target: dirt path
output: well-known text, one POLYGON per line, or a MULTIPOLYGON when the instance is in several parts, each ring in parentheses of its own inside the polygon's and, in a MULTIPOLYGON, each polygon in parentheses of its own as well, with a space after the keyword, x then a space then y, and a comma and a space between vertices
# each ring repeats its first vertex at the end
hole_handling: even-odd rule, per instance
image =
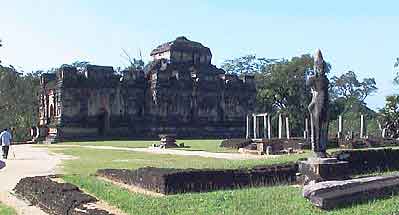
POLYGON ((195 151, 181 150, 171 149, 149 148, 129 148, 123 147, 103 146, 82 146, 80 147, 96 149, 113 150, 131 151, 138 152, 142 152, 160 154, 182 155, 185 156, 198 156, 202 157, 213 158, 233 160, 237 160, 260 159, 265 159, 269 158, 278 157, 278 155, 268 155, 270 156, 262 155, 241 154, 239 153, 220 153, 201 151, 195 151))
POLYGON ((59 165, 63 159, 69 159, 69 157, 60 155, 51 155, 46 148, 34 148, 30 145, 17 145, 11 147, 8 160, 0 161, 4 165, 0 165, 0 202, 15 208, 18 214, 35 215, 42 215, 46 214, 38 208, 27 204, 27 203, 18 199, 12 194, 12 190, 21 178, 32 176, 48 175, 57 173, 57 165, 59 165))

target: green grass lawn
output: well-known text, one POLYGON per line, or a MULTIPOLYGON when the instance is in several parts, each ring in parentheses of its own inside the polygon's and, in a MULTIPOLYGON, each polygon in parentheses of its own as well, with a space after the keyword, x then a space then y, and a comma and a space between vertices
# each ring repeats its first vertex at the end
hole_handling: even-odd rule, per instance
POLYGON ((395 214, 399 213, 399 197, 395 197, 388 199, 374 201, 328 212, 323 211, 313 206, 305 199, 301 195, 301 189, 290 186, 279 186, 263 188, 256 188, 236 190, 231 190, 202 193, 175 195, 164 197, 152 197, 141 194, 133 193, 106 182, 97 179, 93 177, 79 176, 65 176, 65 180, 74 184, 117 207, 129 214, 195 214, 199 215, 206 214, 224 214, 273 215, 335 215, 382 215, 395 214))
POLYGON ((164 197, 153 197, 131 192, 91 176, 99 168, 137 168, 147 166, 177 168, 231 168, 248 167, 265 164, 282 163, 294 161, 300 158, 309 156, 309 153, 296 155, 286 155, 273 159, 237 161, 196 157, 152 154, 113 150, 103 150, 74 147, 50 147, 52 151, 78 157, 78 159, 65 161, 63 167, 66 174, 64 180, 76 185, 95 196, 106 201, 111 204, 116 206, 128 214, 252 214, 282 214, 286 215, 295 214, 313 215, 324 214, 370 215, 399 214, 399 197, 378 200, 328 212, 322 211, 314 207, 301 196, 301 189, 291 186, 281 186, 221 191, 175 195, 164 197))
MULTIPOLYGON (((78 142, 63 142, 56 145, 74 145, 97 146, 105 146, 124 147, 139 148, 143 148, 148 147, 154 144, 159 144, 159 140, 150 141, 148 140, 137 140, 133 141, 100 141, 78 142)), ((177 144, 184 143, 186 147, 184 148, 179 148, 182 150, 202 150, 210 152, 239 152, 234 149, 223 148, 219 147, 222 140, 212 139, 205 139, 203 140, 177 140, 177 144)))
POLYGON ((5 205, 0 203, 0 215, 16 215, 16 214, 15 210, 9 207, 5 206, 5 205))
POLYGON ((126 168, 133 169, 148 166, 170 168, 221 168, 226 169, 251 167, 259 165, 294 162, 301 158, 307 157, 309 154, 304 154, 284 155, 277 158, 256 160, 230 160, 211 158, 207 158, 196 156, 184 156, 160 154, 155 154, 139 152, 135 152, 118 150, 105 150, 74 147, 53 147, 49 146, 52 151, 77 157, 80 159, 69 160, 65 161, 63 165, 64 171, 69 174, 81 174, 85 175, 95 173, 97 169, 104 168, 126 168))

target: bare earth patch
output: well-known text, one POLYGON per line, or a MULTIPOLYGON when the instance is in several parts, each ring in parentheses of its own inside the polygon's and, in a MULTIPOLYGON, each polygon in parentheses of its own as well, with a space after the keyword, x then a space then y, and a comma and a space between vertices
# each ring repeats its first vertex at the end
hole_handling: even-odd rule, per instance
MULTIPOLYGON (((89 203, 86 205, 88 209, 89 208, 96 208, 105 210, 113 214, 122 215, 127 215, 119 209, 114 206, 108 204, 108 203, 101 200, 97 197, 98 201, 94 203, 89 203)), ((59 183, 66 183, 63 179, 58 177, 55 177, 50 179, 52 180, 59 183)), ((83 191, 87 193, 89 193, 84 190, 83 191)), ((95 195, 89 194, 93 196, 95 195)))
POLYGON ((67 159, 71 159, 71 157, 63 155, 50 154, 46 148, 42 148, 32 147, 32 145, 14 145, 10 147, 9 159, 2 161, 6 164, 0 171, 0 201, 16 210, 18 214, 35 215, 39 215, 46 214, 38 208, 30 205, 26 202, 18 199, 12 194, 12 190, 18 182, 21 179, 25 177, 57 174, 58 172, 57 166, 60 165, 62 160, 67 159))

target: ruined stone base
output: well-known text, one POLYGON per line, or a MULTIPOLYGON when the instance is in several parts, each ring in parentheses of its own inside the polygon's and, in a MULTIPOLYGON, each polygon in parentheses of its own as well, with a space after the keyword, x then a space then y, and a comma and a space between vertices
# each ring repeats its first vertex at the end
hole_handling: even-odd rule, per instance
POLYGON ((346 179, 350 172, 348 167, 349 163, 345 161, 340 161, 335 158, 308 158, 308 160, 299 162, 299 172, 301 175, 303 184, 307 184, 310 182, 318 182, 331 180, 335 180, 346 179))
POLYGON ((46 176, 37 176, 35 177, 29 177, 21 179, 15 187, 14 190, 17 196, 28 201, 33 205, 40 207, 44 211, 50 214, 65 215, 112 215, 112 214, 96 206, 97 199, 83 192, 77 186, 67 183, 59 183, 46 176))
POLYGON ((162 139, 160 139, 160 143, 159 147, 162 148, 179 148, 179 147, 176 143, 176 135, 174 134, 162 134, 158 136, 162 139))
POLYGON ((246 187, 255 187, 281 185, 291 184, 296 183, 296 178, 297 168, 296 164, 286 164, 284 165, 271 165, 254 167, 249 169, 244 168, 242 169, 176 169, 148 167, 140 168, 135 170, 121 169, 103 169, 97 170, 96 175, 107 179, 153 192, 168 195, 184 193, 203 192, 230 189, 240 189, 246 187))
POLYGON ((303 191, 303 196, 309 199, 312 204, 323 209, 333 209, 339 207, 344 207, 355 203, 359 203, 378 198, 388 197, 399 194, 399 175, 394 175, 390 176, 383 176, 369 177, 349 180, 337 181, 327 181, 314 184, 305 185, 303 191))

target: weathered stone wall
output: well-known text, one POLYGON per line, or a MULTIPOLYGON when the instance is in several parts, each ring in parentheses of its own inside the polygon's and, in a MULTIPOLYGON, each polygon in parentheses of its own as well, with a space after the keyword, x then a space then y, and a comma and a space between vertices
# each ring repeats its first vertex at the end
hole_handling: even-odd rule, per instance
POLYGON ((363 174, 378 171, 376 172, 383 171, 394 171, 399 170, 399 149, 389 148, 384 148, 380 149, 375 149, 353 150, 344 150, 333 152, 332 156, 340 160, 349 162, 349 166, 353 174, 363 174))
POLYGON ((254 84, 248 76, 243 80, 233 75, 225 75, 223 70, 219 69, 212 65, 197 65, 166 62, 162 60, 152 63, 146 73, 142 71, 125 71, 120 75, 116 74, 111 67, 90 66, 81 71, 70 67, 62 68, 50 78, 43 77, 40 106, 41 125, 46 125, 60 130, 56 132, 61 139, 76 137, 95 136, 93 128, 97 129, 97 135, 108 136, 151 137, 157 137, 159 133, 174 133, 183 137, 236 137, 244 135, 245 129, 245 116, 252 111, 256 93, 254 84), (78 134, 81 127, 82 135, 78 134))

